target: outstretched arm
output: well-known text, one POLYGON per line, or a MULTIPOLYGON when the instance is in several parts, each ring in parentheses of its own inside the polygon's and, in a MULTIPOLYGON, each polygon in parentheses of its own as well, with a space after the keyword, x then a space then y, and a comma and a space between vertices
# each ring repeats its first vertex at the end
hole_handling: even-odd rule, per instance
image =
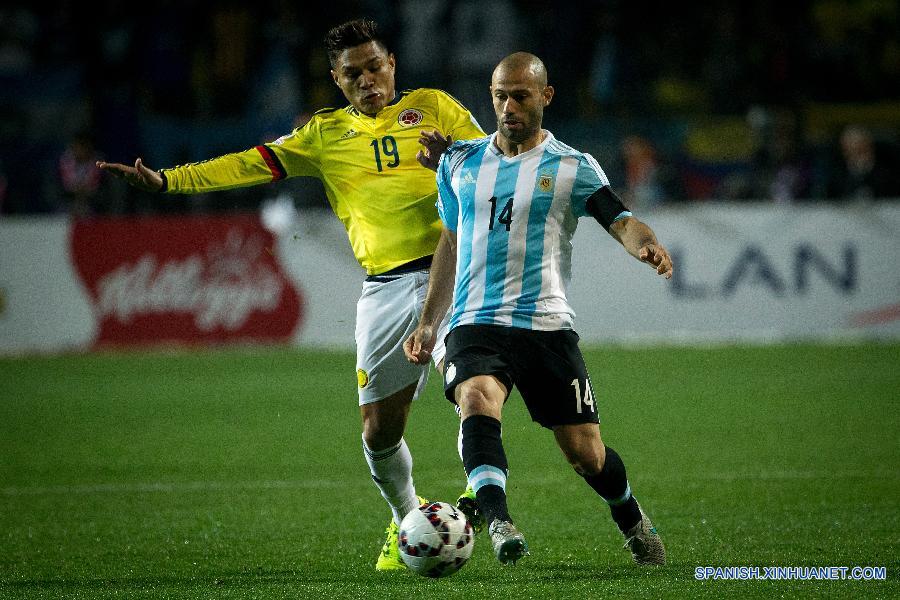
POLYGON ((609 228, 609 233, 622 244, 626 251, 639 260, 655 268, 657 273, 671 279, 673 272, 672 260, 667 251, 657 240, 651 228, 633 216, 623 218, 612 223, 609 228))
POLYGON ((146 191, 182 194, 194 194, 246 187, 280 180, 289 176, 282 160, 290 157, 293 161, 290 175, 318 175, 316 159, 319 147, 294 134, 280 146, 264 144, 239 152, 227 154, 210 159, 155 171, 148 169, 139 158, 133 167, 116 163, 97 162, 97 167, 122 178, 135 187, 146 191))
POLYGON ((443 317, 451 304, 456 274, 456 234, 444 228, 431 265, 428 290, 421 317, 416 329, 404 343, 404 351, 409 361, 415 364, 423 365, 429 363, 436 340, 436 332, 443 317))
POLYGON ((96 166, 103 171, 124 179, 131 185, 142 190, 152 192, 157 192, 161 190, 163 186, 163 180, 160 174, 144 165, 141 158, 137 158, 133 167, 128 165, 117 163, 110 163, 102 161, 97 161, 96 166))

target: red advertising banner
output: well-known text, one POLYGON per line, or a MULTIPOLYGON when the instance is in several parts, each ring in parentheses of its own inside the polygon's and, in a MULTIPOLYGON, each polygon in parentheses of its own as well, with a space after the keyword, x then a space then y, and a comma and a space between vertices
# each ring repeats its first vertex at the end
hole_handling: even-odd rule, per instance
POLYGON ((244 341, 259 342, 288 342, 301 322, 303 306, 300 294, 283 272, 274 254, 275 239, 255 215, 218 217, 192 216, 78 220, 72 227, 71 253, 75 269, 90 295, 98 325, 97 346, 167 343, 201 344, 244 341))

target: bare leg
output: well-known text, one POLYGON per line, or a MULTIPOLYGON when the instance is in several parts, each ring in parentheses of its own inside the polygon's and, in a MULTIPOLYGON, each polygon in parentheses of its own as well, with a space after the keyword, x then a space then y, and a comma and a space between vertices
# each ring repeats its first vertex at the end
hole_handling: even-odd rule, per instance
POLYGON ((592 423, 558 426, 553 429, 558 444, 569 462, 575 470, 608 504, 613 518, 620 530, 625 533, 635 526, 641 519, 640 508, 631 493, 624 464, 620 456, 612 449, 605 446, 601 438, 599 427, 592 423))
POLYGON ((556 426, 553 430, 557 443, 569 462, 578 474, 582 476, 590 476, 599 474, 602 470, 606 459, 606 449, 602 441, 599 428, 596 424, 587 423, 583 424, 556 426))

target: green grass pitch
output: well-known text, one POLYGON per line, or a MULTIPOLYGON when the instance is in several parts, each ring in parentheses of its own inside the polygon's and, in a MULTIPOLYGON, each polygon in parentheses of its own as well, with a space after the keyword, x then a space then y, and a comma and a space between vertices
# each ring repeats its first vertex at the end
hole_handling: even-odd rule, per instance
MULTIPOLYGON (((361 452, 353 357, 349 354, 273 349, 131 353, 0 360, 0 598, 491 598, 692 598, 899 597, 900 556, 900 345, 790 346, 778 347, 593 349, 584 352, 599 399, 604 439, 624 456, 634 491, 663 534, 670 555, 667 567, 647 570, 633 566, 605 506, 565 463, 550 434, 531 422, 518 395, 511 397, 504 416, 504 439, 510 464, 509 497, 511 512, 528 539, 532 553, 513 568, 497 564, 484 537, 478 537, 471 562, 455 576, 433 581, 407 573, 376 573, 372 567, 390 514, 369 477, 361 452), (887 581, 696 581, 693 569, 702 566, 886 566, 887 581)), ((407 436, 414 458, 417 489, 431 499, 453 501, 465 483, 456 450, 457 420, 433 375, 427 393, 414 407, 407 436)))

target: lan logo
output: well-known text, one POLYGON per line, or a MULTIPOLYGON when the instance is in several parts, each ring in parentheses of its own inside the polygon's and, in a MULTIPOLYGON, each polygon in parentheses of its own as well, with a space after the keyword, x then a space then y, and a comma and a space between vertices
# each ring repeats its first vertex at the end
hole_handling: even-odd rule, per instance
POLYGON ((539 189, 544 192, 548 192, 552 189, 553 185, 553 180, 552 176, 544 174, 540 176, 538 184, 539 189))

